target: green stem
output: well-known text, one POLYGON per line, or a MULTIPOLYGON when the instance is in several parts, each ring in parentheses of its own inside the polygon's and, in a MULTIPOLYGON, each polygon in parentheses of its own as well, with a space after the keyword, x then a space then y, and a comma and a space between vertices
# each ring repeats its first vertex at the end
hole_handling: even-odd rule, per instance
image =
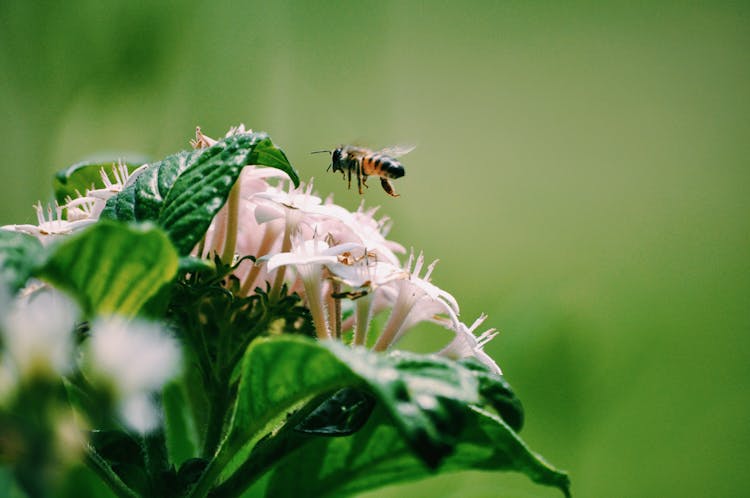
POLYGON ((216 452, 219 447, 226 414, 227 398, 227 393, 223 383, 218 383, 212 387, 209 402, 209 408, 208 423, 202 453, 205 458, 208 458, 216 452))
POLYGON ((112 469, 106 461, 100 456, 96 452, 90 445, 85 454, 85 464, 104 481, 118 498, 139 498, 138 494, 128 487, 112 469))
POLYGON ((227 220, 224 245, 221 258, 222 262, 230 266, 233 261, 237 238, 240 197, 240 181, 236 181, 229 194, 227 204, 227 220))
POLYGON ((163 472, 168 469, 169 465, 167 454, 166 443, 163 431, 158 431, 141 437, 145 463, 152 490, 159 490, 161 487, 161 481, 163 472))

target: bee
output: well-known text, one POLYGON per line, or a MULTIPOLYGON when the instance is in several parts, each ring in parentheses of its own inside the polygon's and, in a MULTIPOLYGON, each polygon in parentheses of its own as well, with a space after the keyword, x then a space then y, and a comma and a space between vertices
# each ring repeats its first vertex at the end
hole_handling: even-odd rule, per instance
POLYGON ((404 146, 390 147, 375 151, 361 147, 349 145, 345 145, 332 150, 313 151, 313 153, 327 152, 331 154, 331 163, 326 171, 333 169, 334 173, 340 171, 343 178, 347 180, 349 189, 351 189, 352 173, 356 176, 359 194, 363 194, 362 187, 368 188, 366 181, 369 176, 376 176, 380 177, 381 186, 387 194, 393 197, 400 197, 395 192, 393 186, 389 180, 404 177, 405 169, 396 158, 404 155, 413 150, 415 146, 404 146))

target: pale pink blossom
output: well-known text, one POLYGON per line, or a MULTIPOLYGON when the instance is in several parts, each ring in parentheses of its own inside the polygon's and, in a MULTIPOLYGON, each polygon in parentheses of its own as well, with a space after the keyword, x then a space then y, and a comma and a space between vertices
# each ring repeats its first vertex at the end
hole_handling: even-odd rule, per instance
POLYGON ((486 319, 488 315, 482 314, 475 321, 472 325, 468 327, 462 322, 458 322, 457 326, 454 330, 455 336, 451 343, 441 350, 438 354, 456 360, 470 357, 474 357, 489 368, 495 374, 501 375, 502 371, 495 361, 488 355, 484 351, 484 346, 491 340, 499 334, 494 328, 489 329, 477 336, 473 333, 486 319))
POLYGON ((454 320, 459 312, 458 304, 453 296, 430 282, 430 277, 438 260, 428 266, 424 275, 420 276, 424 263, 424 258, 422 252, 415 258, 412 252, 405 269, 410 274, 408 279, 395 280, 390 284, 389 289, 393 302, 391 314, 374 347, 378 351, 386 350, 401 338, 402 334, 418 322, 428 320, 442 322, 454 320), (443 313, 449 317, 442 317, 443 313))

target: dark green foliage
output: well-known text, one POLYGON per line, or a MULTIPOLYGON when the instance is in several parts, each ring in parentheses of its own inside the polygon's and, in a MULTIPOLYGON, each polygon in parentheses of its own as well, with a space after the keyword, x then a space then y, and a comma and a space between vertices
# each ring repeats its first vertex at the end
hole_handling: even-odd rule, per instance
POLYGON ((108 200, 101 217, 125 221, 154 221, 167 232, 181 255, 187 254, 204 235, 212 219, 225 203, 230 191, 245 165, 263 165, 277 168, 287 173, 296 187, 299 183, 298 175, 281 150, 263 133, 248 133, 229 137, 208 148, 190 152, 184 151, 148 166, 138 177, 132 185, 108 200))
POLYGON ((11 291, 15 291, 22 287, 41 260, 43 255, 43 249, 41 244, 35 237, 22 233, 4 230, 0 230, 0 281, 10 287, 11 291))

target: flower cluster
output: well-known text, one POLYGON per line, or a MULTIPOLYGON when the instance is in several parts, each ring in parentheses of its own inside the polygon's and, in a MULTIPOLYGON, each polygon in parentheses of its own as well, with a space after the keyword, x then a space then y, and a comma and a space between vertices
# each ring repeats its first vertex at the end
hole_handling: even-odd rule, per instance
POLYGON ((517 439, 523 422, 523 409, 495 361, 483 349, 498 332, 480 329, 487 315, 464 324, 456 298, 432 282, 437 263, 389 238, 391 220, 363 202, 353 212, 314 192, 312 180, 304 184, 286 156, 267 135, 238 126, 216 141, 197 130, 192 149, 140 167, 120 162, 99 172, 99 165, 79 164, 57 175, 54 206, 35 205, 39 223, 0 226, 0 451, 16 482, 29 496, 58 496, 72 484, 79 464, 89 466, 118 496, 241 496, 262 482, 268 496, 287 496, 307 488, 310 495, 369 488, 425 474, 425 466, 435 470, 449 455, 457 467, 523 471, 537 481, 568 491, 567 475, 546 465, 517 439), (393 351, 416 325, 427 322, 449 331, 451 338, 435 353, 393 351), (391 454, 405 471, 362 482, 350 466, 353 453, 363 469, 391 454), (308 472, 308 462, 322 456, 325 466, 308 472), (462 445, 464 434, 484 434, 462 445), (383 440, 373 446, 366 441, 373 436, 383 440), (352 436, 327 444, 336 435, 352 436), (415 458, 402 459, 407 448, 415 458))
MULTIPOLYGON (((235 273, 241 284, 241 292, 246 296, 269 281, 272 295, 277 295, 283 285, 302 296, 311 312, 319 340, 341 338, 350 332, 354 345, 369 345, 376 351, 387 351, 412 327, 421 321, 431 321, 454 331, 455 339, 439 353, 456 359, 473 356, 499 374, 500 368, 482 349, 495 334, 493 328, 476 337, 474 331, 484 319, 484 314, 470 328, 460 321, 458 304, 452 295, 433 284, 430 279, 437 260, 426 266, 423 254, 411 251, 405 264, 400 264, 399 255, 407 252, 402 245, 386 238, 392 223, 387 217, 376 218, 378 208, 366 209, 362 203, 354 213, 334 203, 331 197, 323 199, 314 193, 312 181, 294 188, 285 180, 285 174, 277 170, 247 166, 236 184, 239 202, 233 206, 229 202, 213 221, 203 244, 193 253, 208 258, 212 253, 226 254, 229 240, 235 244, 232 254, 254 256, 254 261, 242 261, 235 273), (390 314, 383 329, 376 338, 368 337, 372 315, 389 310, 390 314), (236 235, 228 233, 235 219, 236 235)), ((209 146, 216 142, 198 130, 192 145, 197 148, 209 146)), ((245 131, 243 126, 229 130, 227 136, 245 131)))
MULTIPOLYGON (((437 261, 425 266, 424 254, 411 252, 403 265, 398 256, 407 252, 403 246, 386 238, 392 223, 388 217, 376 218, 378 208, 365 208, 363 203, 354 213, 334 203, 331 197, 323 199, 314 193, 312 181, 294 188, 281 170, 248 166, 243 171, 227 203, 213 220, 203 240, 193 251, 193 255, 208 258, 217 253, 229 264, 237 256, 254 256, 240 262, 234 273, 240 282, 240 294, 249 295, 269 283, 271 296, 278 296, 283 286, 301 295, 311 312, 318 339, 340 338, 351 332, 354 345, 368 345, 378 352, 388 350, 412 327, 421 321, 432 321, 452 331, 456 337, 440 354, 456 359, 473 356, 499 374, 501 369, 482 349, 495 334, 493 328, 475 337, 475 330, 485 317, 480 317, 470 328, 460 321, 458 304, 452 295, 431 283, 431 276, 437 261), (390 314, 384 327, 376 339, 368 337, 372 316, 388 310, 390 314)), ((55 208, 56 215, 44 219, 42 205, 36 206, 40 219, 40 226, 12 225, 1 228, 31 233, 46 241, 50 238, 71 233, 96 221, 107 200, 135 181, 143 166, 130 173, 121 162, 112 169, 111 177, 102 169, 104 188, 87 190, 83 195, 55 208), (64 210, 67 214, 66 220, 60 215, 64 210)), ((198 130, 190 145, 197 149, 209 147, 217 142, 198 130)), ((241 125, 229 130, 227 137, 248 131, 241 125)))

